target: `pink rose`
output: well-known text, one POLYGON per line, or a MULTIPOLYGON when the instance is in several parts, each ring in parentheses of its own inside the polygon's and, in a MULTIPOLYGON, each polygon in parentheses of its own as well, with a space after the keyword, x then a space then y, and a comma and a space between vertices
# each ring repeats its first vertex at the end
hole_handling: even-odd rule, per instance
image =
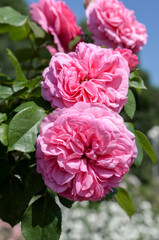
POLYGON ((125 49, 118 48, 114 50, 120 52, 120 53, 127 61, 131 72, 139 63, 141 62, 139 61, 138 60, 138 56, 132 53, 132 51, 128 49, 124 48, 125 49))
POLYGON ((57 109, 52 113, 44 118, 41 125, 40 134, 37 139, 37 149, 36 153, 37 163, 37 172, 41 173, 46 185, 55 192, 64 197, 74 201, 81 201, 86 200, 97 201, 101 199, 113 189, 111 188, 116 188, 123 178, 125 174, 129 171, 129 167, 133 164, 134 160, 137 156, 137 151, 135 143, 135 136, 125 128, 123 119, 116 113, 109 109, 104 107, 99 104, 93 104, 80 102, 69 108, 57 109))
POLYGON ((107 47, 111 47, 115 48, 117 47, 128 48, 135 52, 139 52, 143 45, 145 45, 147 41, 147 35, 145 26, 137 21, 134 15, 134 11, 127 9, 122 3, 117 0, 95 0, 89 4, 86 10, 87 22, 88 27, 93 36, 94 43, 98 45, 103 45, 107 47))
POLYGON ((114 110, 115 111, 120 112, 127 99, 126 95, 128 91, 129 75, 129 69, 127 60, 121 55, 119 51, 115 51, 111 49, 105 49, 100 47, 93 44, 79 43, 75 51, 68 54, 62 53, 58 53, 53 56, 51 60, 48 68, 46 68, 43 74, 44 80, 42 83, 42 96, 48 101, 50 101, 53 107, 69 107, 80 101, 84 102, 99 103, 104 105, 114 110))
POLYGON ((41 26, 45 31, 54 36, 54 41, 58 48, 58 51, 63 52, 68 51, 69 49, 69 42, 78 35, 82 33, 81 29, 76 23, 76 18, 74 14, 70 9, 65 3, 66 2, 51 0, 39 0, 39 4, 37 3, 32 3, 30 6, 30 10, 31 18, 41 26))

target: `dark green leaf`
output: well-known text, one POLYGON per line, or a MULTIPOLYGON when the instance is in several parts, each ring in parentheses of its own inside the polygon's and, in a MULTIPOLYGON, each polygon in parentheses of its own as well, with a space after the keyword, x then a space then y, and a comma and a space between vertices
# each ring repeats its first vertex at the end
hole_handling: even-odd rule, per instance
POLYGON ((0 100, 2 98, 6 98, 12 95, 13 94, 13 90, 9 87, 3 86, 0 85, 0 100))
POLYGON ((112 199, 113 196, 117 193, 117 189, 116 188, 112 188, 113 191, 110 191, 110 193, 106 195, 105 199, 108 200, 112 199))
POLYGON ((131 219, 131 217, 136 211, 136 209, 131 198, 130 197, 127 191, 124 189, 120 187, 118 187, 118 190, 116 195, 114 195, 115 199, 123 210, 127 213, 127 214, 131 219))
POLYGON ((4 183, 9 177, 9 175, 11 171, 11 164, 5 159, 0 159, 0 185, 4 183))
MULTIPOLYGON (((4 85, 4 86, 8 85, 12 85, 13 83, 12 79, 8 76, 2 73, 0 73, 0 85, 4 85)), ((0 96, 0 98, 1 98, 1 97, 0 96)))
POLYGON ((57 196, 59 197, 59 201, 60 201, 62 205, 68 208, 71 208, 74 202, 67 199, 61 196, 57 196))
POLYGON ((44 38, 45 37, 45 33, 42 29, 42 28, 38 26, 35 22, 29 21, 29 24, 36 38, 44 38))
POLYGON ((15 53, 15 54, 19 61, 23 62, 27 60, 30 60, 33 54, 33 49, 31 48, 21 48, 23 49, 18 49, 15 53))
POLYGON ((155 165, 156 163, 157 165, 158 161, 157 157, 149 141, 145 135, 141 132, 137 130, 136 129, 135 133, 137 136, 140 142, 142 147, 147 154, 155 165))
POLYGON ((15 115, 11 121, 9 126, 8 139, 9 144, 8 151, 19 150, 17 151, 26 152, 31 152, 35 151, 35 145, 37 136, 40 126, 40 124, 45 114, 44 110, 41 108, 31 107, 27 107, 29 108, 24 109, 15 115))
POLYGON ((16 11, 12 8, 8 6, 6 7, 1 7, 0 10, 0 24, 7 24, 18 27, 24 25, 27 20, 27 17, 22 15, 18 12, 16 11))
POLYGON ((128 93, 128 97, 127 102, 124 107, 124 109, 127 115, 132 119, 134 115, 136 108, 136 103, 135 98, 133 92, 129 89, 128 93))
POLYGON ((0 113, 0 123, 7 120, 7 115, 4 113, 0 113))
POLYGON ((1 124, 0 127, 0 141, 3 145, 7 146, 8 144, 8 140, 7 136, 8 132, 8 125, 6 124, 1 124))
POLYGON ((26 211, 22 220, 22 231, 24 236, 26 240, 55 240, 59 240, 61 233, 61 211, 60 209, 53 199, 47 194, 39 199, 32 204, 26 211))
POLYGON ((21 219, 24 212, 28 206, 29 203, 32 197, 41 190, 44 186, 44 184, 40 174, 38 174, 34 171, 31 171, 28 175, 25 181, 24 186, 23 184, 16 176, 9 181, 8 183, 1 185, 0 190, 0 215, 3 220, 9 223, 13 226, 18 223, 21 219))
POLYGON ((129 80, 130 80, 129 84, 131 88, 132 87, 140 89, 146 89, 146 85, 145 87, 144 82, 140 76, 139 76, 137 71, 133 71, 135 72, 131 72, 130 75, 129 80))
POLYGON ((9 31, 10 27, 10 25, 6 24, 0 24, 0 34, 4 33, 8 31, 9 31))
POLYGON ((17 59, 11 51, 12 50, 7 49, 8 55, 11 61, 13 66, 16 73, 16 79, 19 81, 23 82, 27 81, 27 80, 24 74, 23 73, 19 63, 17 59))

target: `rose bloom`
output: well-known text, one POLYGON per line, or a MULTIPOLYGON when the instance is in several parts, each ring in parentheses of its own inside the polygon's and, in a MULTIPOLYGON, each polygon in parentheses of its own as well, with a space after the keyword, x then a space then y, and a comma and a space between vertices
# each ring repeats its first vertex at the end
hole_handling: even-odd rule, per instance
POLYGON ((134 54, 130 55, 129 61, 125 57, 119 50, 105 49, 100 47, 93 44, 79 43, 75 51, 68 54, 62 53, 58 53, 53 56, 48 67, 45 69, 43 74, 44 80, 42 83, 42 94, 43 98, 50 102, 53 107, 57 107, 61 108, 65 107, 69 107, 80 101, 87 102, 96 103, 96 102, 104 105, 120 113, 120 111, 127 100, 126 96, 128 92, 129 76, 130 71, 129 67, 129 63, 130 59, 134 58, 134 54))
POLYGON ((81 28, 78 25, 77 27, 76 18, 74 14, 68 6, 63 1, 47 0, 39 0, 39 3, 32 3, 30 6, 30 10, 31 18, 36 22, 48 33, 53 35, 54 39, 54 43, 57 44, 58 50, 58 51, 63 52, 67 52, 69 49, 69 43, 72 39, 81 34, 82 34, 81 28))
POLYGON ((123 179, 124 175, 129 171, 129 167, 133 164, 134 160, 137 156, 137 151, 135 143, 135 136, 125 128, 123 119, 115 112, 98 104, 93 104, 80 102, 69 108, 57 109, 52 113, 44 118, 41 125, 40 134, 37 139, 37 149, 36 153, 37 163, 37 172, 42 174, 45 184, 56 193, 70 200, 77 201, 89 200, 96 201, 100 200, 114 188, 118 187, 119 182, 123 179))
POLYGON ((145 45, 147 41, 147 35, 145 26, 137 21, 134 15, 134 11, 127 9, 122 3, 117 0, 95 0, 89 4, 86 10, 87 22, 88 28, 93 35, 94 43, 98 45, 103 45, 107 47, 111 47, 116 48, 116 47, 127 48, 131 49, 134 52, 139 52, 143 45, 145 45))
POLYGON ((138 60, 138 56, 132 53, 132 51, 128 49, 124 48, 125 49, 118 48, 114 50, 120 52, 121 55, 127 60, 129 67, 130 71, 134 70, 134 68, 141 62, 139 61, 138 60))

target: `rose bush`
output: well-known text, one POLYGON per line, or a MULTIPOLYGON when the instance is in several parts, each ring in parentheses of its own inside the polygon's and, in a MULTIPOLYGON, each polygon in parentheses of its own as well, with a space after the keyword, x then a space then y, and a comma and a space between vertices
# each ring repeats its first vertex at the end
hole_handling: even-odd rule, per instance
POLYGON ((96 0, 91 2, 88 6, 86 10, 87 22, 88 28, 93 35, 94 43, 99 46, 103 45, 107 47, 112 47, 114 48, 119 47, 131 49, 134 52, 139 52, 143 45, 145 45, 147 41, 147 35, 145 26, 137 21, 134 15, 134 11, 127 9, 122 3, 117 0, 96 0))
POLYGON ((101 199, 114 188, 118 187, 118 183, 122 180, 129 168, 133 163, 137 155, 137 151, 135 143, 135 137, 132 133, 128 131, 124 124, 123 119, 116 113, 98 104, 78 103, 70 108, 58 109, 44 118, 41 127, 40 134, 37 139, 37 149, 36 153, 37 161, 37 171, 42 174, 45 184, 55 192, 62 196, 74 201, 79 201, 86 200, 97 201, 101 199))
POLYGON ((137 56, 128 53, 129 57, 125 57, 124 53, 128 51, 126 50, 121 55, 120 50, 113 51, 112 49, 106 49, 93 45, 94 44, 79 43, 75 51, 68 54, 59 53, 52 57, 48 68, 46 68, 43 74, 44 80, 42 83, 42 95, 46 100, 51 102, 52 107, 69 107, 79 101, 88 102, 93 102, 102 104, 114 110, 115 111, 120 112, 127 99, 128 88, 129 82, 129 73, 130 71, 128 65, 131 65, 131 68, 137 63, 137 56), (133 62, 133 65, 129 62, 133 62))
MULTIPOLYGON (((133 92, 137 89, 136 94, 146 88, 137 70, 129 74, 138 63, 138 58, 129 49, 106 49, 95 45, 82 42, 77 45, 75 52, 71 52, 80 40, 81 28, 77 26, 74 15, 64 2, 52 0, 42 0, 31 5, 31 16, 35 23, 27 16, 21 14, 10 7, 0 7, 0 33, 9 33, 9 37, 14 41, 24 40, 22 44, 18 43, 15 51, 7 50, 8 58, 15 71, 10 74, 6 65, 5 73, 0 73, 0 218, 12 226, 16 225, 20 222, 25 240, 39 240, 50 239, 59 240, 61 233, 62 212, 60 203, 64 206, 70 208, 74 201, 90 200, 94 201, 99 200, 105 201, 114 198, 130 217, 135 213, 135 207, 127 191, 117 186, 133 163, 139 167, 143 160, 143 148, 155 165, 157 162, 157 158, 146 136, 135 129, 132 123, 126 123, 118 114, 123 107, 130 120, 134 115, 136 107, 135 99, 133 92), (50 62, 51 57, 46 48, 53 56, 50 62), (53 107, 57 108, 53 113, 53 107), (132 92, 130 88, 135 88, 132 92)), ((124 25, 117 24, 121 22, 118 16, 118 2, 107 0, 103 6, 112 5, 112 9, 117 12, 117 18, 113 19, 113 13, 109 12, 110 16, 110 22, 114 22, 114 28, 111 28, 114 37, 120 31, 125 45, 135 50, 140 48, 145 38, 145 30, 140 36, 140 31, 136 32, 135 19, 132 12, 129 14, 133 20, 132 29, 136 34, 136 42, 134 42, 134 35, 131 33, 132 42, 128 36, 129 26, 126 33, 121 31, 124 25), (113 32, 118 25, 120 25, 119 31, 113 32), (141 41, 137 42, 139 35, 141 41)), ((86 29, 82 41, 92 42, 91 37, 86 29)), ((102 0, 92 2, 88 7, 87 11, 95 4, 101 6, 102 0)), ((103 40, 100 26, 97 31, 99 36, 103 40)), ((94 30, 99 23, 94 19, 94 30)), ((105 14, 105 7, 99 15, 103 13, 103 21, 105 14)), ((126 9, 126 19, 129 12, 126 9)))
POLYGON ((57 44, 58 51, 63 52, 67 52, 69 49, 69 43, 72 39, 81 34, 82 34, 81 28, 78 25, 77 27, 76 18, 74 14, 66 4, 66 3, 62 1, 48 0, 40 0, 39 3, 31 3, 30 8, 31 18, 40 25, 43 29, 54 37, 54 43, 57 44))

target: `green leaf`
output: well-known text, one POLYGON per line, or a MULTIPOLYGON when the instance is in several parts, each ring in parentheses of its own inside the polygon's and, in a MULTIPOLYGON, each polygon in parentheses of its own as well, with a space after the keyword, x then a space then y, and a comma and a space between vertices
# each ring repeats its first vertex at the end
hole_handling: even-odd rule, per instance
POLYGON ((3 145, 7 146, 8 144, 8 140, 7 136, 8 132, 8 125, 6 124, 1 124, 0 127, 0 141, 3 145))
POLYGON ((117 189, 116 188, 112 188, 113 191, 110 191, 110 193, 106 195, 105 199, 108 200, 112 199, 113 196, 117 193, 117 189))
POLYGON ((136 145, 138 152, 137 158, 135 159, 134 163, 138 168, 141 164, 143 159, 143 150, 140 142, 136 134, 135 135, 135 139, 136 145))
POLYGON ((124 107, 124 109, 127 115, 132 119, 134 115, 136 108, 136 103, 135 98, 133 93, 129 88, 128 93, 127 98, 128 96, 127 102, 124 107))
POLYGON ((24 87, 27 87, 33 89, 37 84, 38 83, 42 81, 43 79, 43 77, 42 76, 38 76, 35 78, 30 80, 23 84, 24 87))
POLYGON ((8 24, 0 24, 0 34, 4 33, 8 31, 9 31, 10 27, 8 24))
POLYGON ((11 27, 9 28, 9 32, 10 38, 14 41, 20 41, 28 37, 30 30, 28 23, 27 21, 23 26, 17 27, 11 27))
POLYGON ((11 95, 7 97, 2 99, 0 102, 0 103, 5 101, 8 100, 15 98, 25 98, 26 96, 26 92, 29 90, 27 88, 23 88, 21 89, 16 92, 15 92, 11 95))
POLYGON ((12 26, 20 27, 20 26, 24 25, 27 20, 27 17, 14 10, 14 9, 8 6, 6 7, 0 7, 0 24, 8 24, 12 26))
POLYGON ((129 123, 125 122, 125 125, 130 132, 132 132, 135 136, 135 141, 138 152, 137 158, 135 159, 134 163, 138 168, 141 164, 143 159, 143 150, 140 142, 135 132, 134 127, 132 123, 129 123))
POLYGON ((9 87, 3 86, 0 85, 0 100, 2 98, 6 98, 12 95, 13 94, 13 90, 9 87))
POLYGON ((8 136, 8 140, 9 144, 8 151, 12 151, 15 150, 23 152, 31 152, 35 151, 35 145, 37 136, 40 126, 40 124, 45 114, 44 110, 41 108, 31 107, 27 107, 29 108, 24 109, 15 115, 11 121, 9 127, 8 136))
POLYGON ((69 50, 72 50, 73 48, 73 46, 74 48, 81 39, 81 36, 77 36, 69 42, 69 50))
POLYGON ((19 180, 16 176, 12 177, 6 184, 2 184, 0 188, 0 215, 3 220, 9 223, 13 226, 18 223, 21 219, 24 212, 28 206, 29 203, 33 196, 41 190, 44 186, 44 184, 40 174, 37 174, 35 170, 32 170, 28 175, 24 183, 19 180))
POLYGON ((127 191, 124 189, 120 187, 118 187, 118 190, 116 195, 114 195, 115 199, 118 203, 121 208, 125 211, 130 218, 131 218, 131 217, 136 211, 136 209, 131 198, 130 197, 127 191))
POLYGON ((4 113, 0 113, 0 123, 7 120, 7 115, 4 113))
POLYGON ((18 112, 22 111, 22 110, 27 108, 30 107, 35 107, 33 108, 37 107, 38 109, 38 107, 35 102, 31 101, 27 102, 25 102, 20 105, 16 108, 15 107, 14 112, 18 112))
POLYGON ((7 49, 8 55, 11 61, 13 66, 16 73, 16 78, 17 80, 22 82, 27 81, 27 80, 24 74, 23 73, 19 63, 17 59, 11 51, 12 50, 7 49))
POLYGON ((44 38, 45 37, 45 33, 42 29, 42 28, 38 26, 35 22, 29 21, 29 24, 33 32, 35 37, 38 38, 44 38))
POLYGON ((61 215, 61 211, 57 204, 55 202, 49 195, 50 194, 45 194, 47 195, 42 197, 36 201, 28 208, 23 217, 22 222, 22 232, 26 240, 55 240, 59 240, 61 233, 61 219, 62 219, 61 215))
POLYGON ((139 76, 137 71, 135 71, 133 72, 130 73, 129 81, 130 79, 129 84, 129 86, 132 87, 140 89, 147 89, 145 85, 144 86, 144 82, 140 76, 139 76))
POLYGON ((157 164, 158 162, 157 156, 156 155, 149 141, 145 135, 141 132, 137 130, 136 129, 135 133, 137 136, 140 142, 142 147, 147 154, 150 158, 152 160, 153 164, 157 164))
POLYGON ((60 201, 62 205, 68 208, 71 208, 74 202, 75 201, 71 201, 61 196, 57 196, 59 197, 59 201, 60 201))

